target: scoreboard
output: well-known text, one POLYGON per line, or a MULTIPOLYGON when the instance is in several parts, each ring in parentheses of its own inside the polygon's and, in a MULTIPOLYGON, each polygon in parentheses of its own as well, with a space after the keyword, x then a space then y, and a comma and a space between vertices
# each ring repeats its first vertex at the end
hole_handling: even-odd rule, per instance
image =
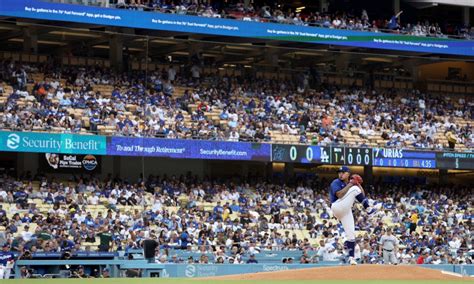
POLYGON ((337 147, 333 147, 331 152, 332 162, 334 164, 351 165, 355 165, 372 166, 372 153, 373 153, 371 148, 357 148, 337 147))
POLYGON ((331 148, 329 147, 314 146, 312 145, 308 146, 298 145, 288 145, 276 144, 272 146, 272 161, 277 162, 286 162, 309 163, 325 163, 330 164, 331 162, 330 152, 331 148))
POLYGON ((442 169, 474 169, 474 152, 459 153, 455 152, 440 152, 435 154, 438 162, 438 167, 442 169))
POLYGON ((277 162, 315 163, 326 164, 357 165, 369 166, 372 165, 372 158, 373 152, 371 148, 358 148, 336 147, 328 147, 309 145, 310 146, 298 145, 291 145, 277 144, 272 146, 272 161, 277 162))
POLYGON ((392 167, 415 168, 423 168, 436 169, 436 155, 434 152, 412 151, 411 150, 383 148, 374 148, 373 151, 374 154, 373 158, 374 166, 385 167, 392 167))
POLYGON ((328 146, 302 145, 274 144, 272 147, 272 161, 277 162, 311 163, 322 164, 345 165, 385 167, 414 168, 419 168, 434 169, 438 168, 445 169, 474 169, 474 153, 439 152, 410 150, 390 148, 372 148, 350 147, 328 146))

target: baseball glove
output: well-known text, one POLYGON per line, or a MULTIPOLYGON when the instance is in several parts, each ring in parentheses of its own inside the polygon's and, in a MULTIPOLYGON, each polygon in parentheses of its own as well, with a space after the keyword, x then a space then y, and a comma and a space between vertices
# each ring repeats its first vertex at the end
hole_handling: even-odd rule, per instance
POLYGON ((361 176, 357 174, 355 174, 351 176, 350 183, 351 183, 355 185, 361 185, 363 182, 363 180, 361 176))

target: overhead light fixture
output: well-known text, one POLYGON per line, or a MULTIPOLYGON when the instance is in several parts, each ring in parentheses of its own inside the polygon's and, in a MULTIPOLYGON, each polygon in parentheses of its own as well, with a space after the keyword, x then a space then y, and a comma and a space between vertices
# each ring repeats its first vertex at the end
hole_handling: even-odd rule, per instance
MULTIPOLYGON (((110 46, 108 45, 96 45, 92 47, 95 47, 93 48, 104 49, 110 49, 110 46)), ((135 48, 131 47, 127 49, 130 51, 144 51, 144 49, 139 48, 135 48)))
POLYGON ((317 52, 305 51, 297 51, 292 54, 298 55, 309 56, 322 56, 323 54, 317 52))
POLYGON ((11 31, 12 29, 12 27, 6 26, 1 25, 0 28, 0 30, 6 30, 11 31))
POLYGON ((69 36, 82 37, 97 38, 101 36, 99 35, 84 33, 75 32, 61 31, 52 31, 48 34, 63 36, 69 36))
POLYGON ((301 7, 296 8, 296 12, 298 13, 305 9, 306 7, 305 6, 301 6, 301 7))
POLYGON ((178 44, 179 42, 175 40, 158 39, 157 39, 154 39, 150 41, 153 43, 170 44, 178 44))
POLYGON ((189 52, 181 51, 174 51, 176 52, 172 52, 171 54, 176 55, 189 55, 189 52))
MULTIPOLYGON (((67 45, 67 44, 63 42, 53 41, 42 40, 38 40, 37 43, 39 44, 54 45, 63 46, 67 45)), ((8 41, 13 42, 19 42, 23 43, 24 41, 24 39, 20 38, 13 38, 8 40, 8 41)))
POLYGON ((379 62, 389 63, 393 62, 393 60, 388 58, 376 57, 367 57, 362 59, 366 61, 379 62))
POLYGON ((243 46, 237 45, 239 46, 233 45, 227 45, 226 47, 227 49, 240 50, 252 50, 256 49, 250 46, 243 46))

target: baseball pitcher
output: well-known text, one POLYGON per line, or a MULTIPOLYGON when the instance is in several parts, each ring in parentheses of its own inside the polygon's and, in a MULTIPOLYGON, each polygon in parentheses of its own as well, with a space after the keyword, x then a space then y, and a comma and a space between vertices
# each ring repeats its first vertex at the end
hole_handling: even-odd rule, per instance
POLYGON ((362 204, 369 215, 375 213, 375 208, 369 206, 369 202, 364 193, 364 191, 361 185, 363 181, 359 175, 355 174, 350 177, 350 169, 346 166, 342 166, 338 171, 338 177, 330 184, 330 193, 331 209, 335 217, 341 222, 345 232, 347 240, 344 244, 349 253, 349 263, 352 265, 356 265, 357 263, 354 257, 355 249, 355 227, 352 209, 355 199, 362 204))

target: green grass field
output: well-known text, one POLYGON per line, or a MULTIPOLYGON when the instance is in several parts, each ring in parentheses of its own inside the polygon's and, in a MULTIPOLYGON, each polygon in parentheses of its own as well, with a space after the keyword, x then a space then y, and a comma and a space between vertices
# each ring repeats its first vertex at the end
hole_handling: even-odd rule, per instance
POLYGON ((115 278, 111 279, 49 279, 7 280, 0 280, 0 283, 23 284, 55 284, 66 283, 75 284, 79 283, 90 284, 150 284, 179 284, 183 283, 202 284, 273 284, 277 283, 286 284, 315 283, 322 284, 326 283, 333 284, 365 284, 369 283, 392 284, 398 283, 407 284, 436 284, 459 283, 474 283, 474 279, 450 280, 443 281, 439 280, 415 280, 411 281, 401 280, 362 280, 358 281, 336 280, 331 280, 323 281, 319 280, 311 281, 280 281, 282 280, 260 281, 218 280, 204 280, 179 278, 175 279, 151 278, 115 278))

